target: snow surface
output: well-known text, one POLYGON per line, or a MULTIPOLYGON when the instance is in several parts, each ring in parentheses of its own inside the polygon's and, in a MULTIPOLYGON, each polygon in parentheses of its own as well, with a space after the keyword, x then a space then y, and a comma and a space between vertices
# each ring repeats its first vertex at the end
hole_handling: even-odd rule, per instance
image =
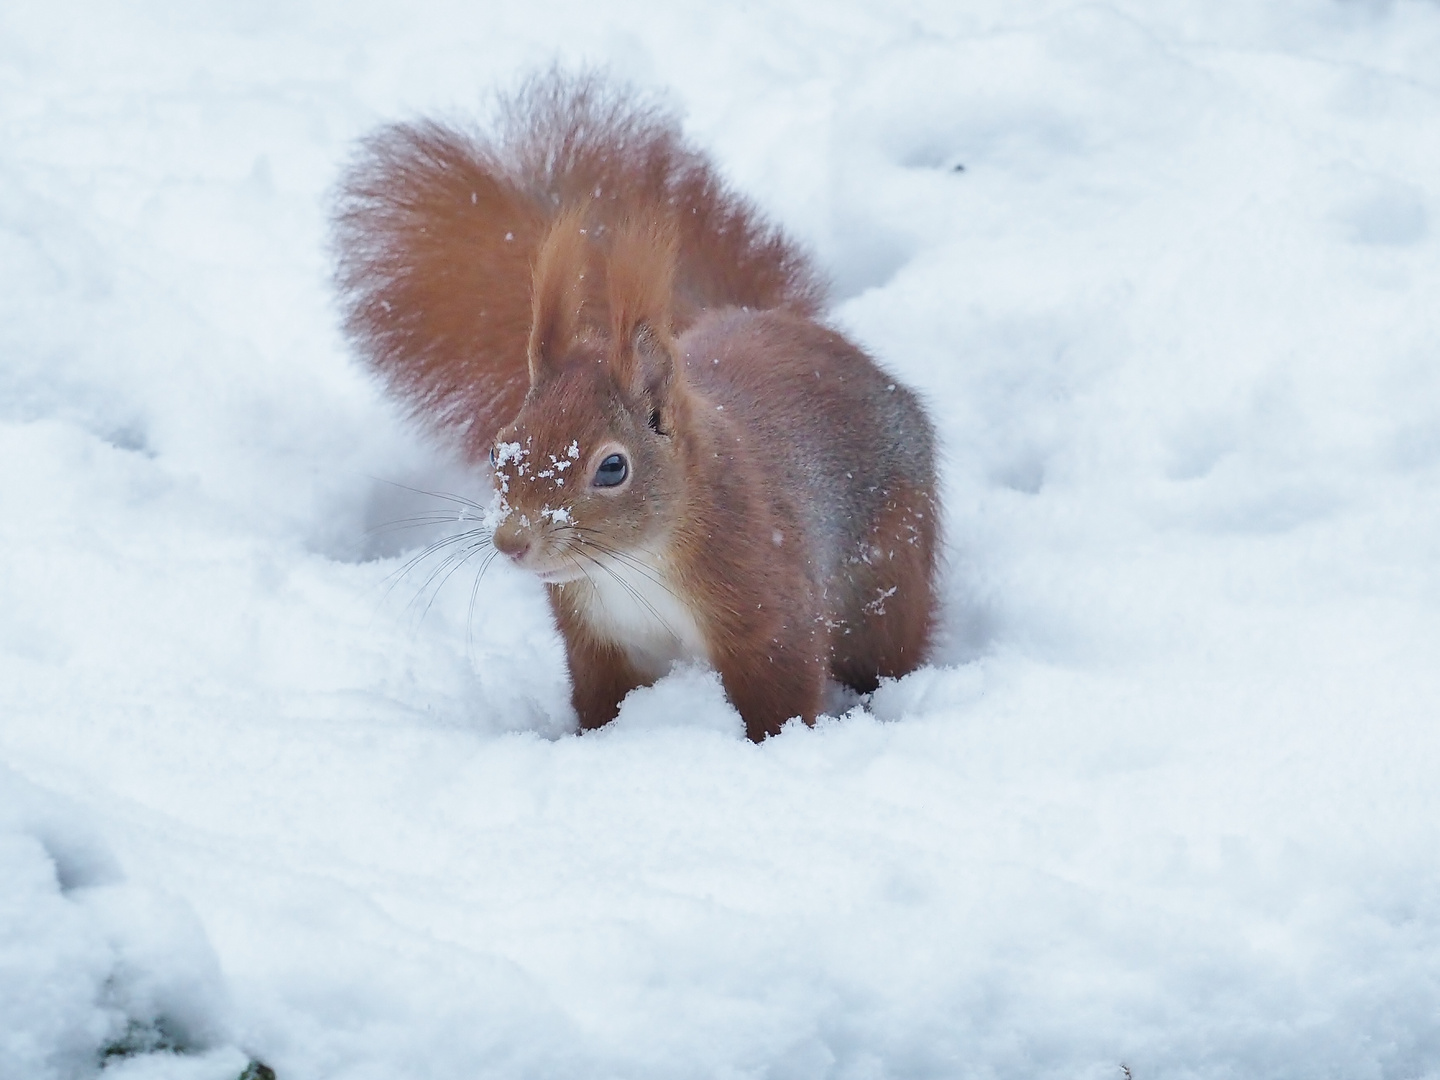
POLYGON ((1091 4, 1022 0, 530 3, 14 2, 0 8, 0 1078, 51 1079, 111 1074, 131 1080, 231 1080, 256 1059, 285 1079, 378 1077, 1061 1078, 1440 1077, 1440 6, 1430 0, 1136 0, 1091 4), (668 96, 734 181, 813 247, 838 284, 837 321, 929 398, 944 438, 949 547, 944 638, 934 663, 839 717, 751 746, 712 674, 687 668, 632 696, 610 729, 573 737, 561 650, 535 583, 496 564, 473 593, 470 567, 440 588, 433 561, 401 573, 428 533, 383 526, 449 506, 406 489, 486 493, 384 400, 342 347, 327 279, 325 198, 355 138, 379 122, 418 114, 481 115, 488 92, 553 59, 596 62, 668 96))

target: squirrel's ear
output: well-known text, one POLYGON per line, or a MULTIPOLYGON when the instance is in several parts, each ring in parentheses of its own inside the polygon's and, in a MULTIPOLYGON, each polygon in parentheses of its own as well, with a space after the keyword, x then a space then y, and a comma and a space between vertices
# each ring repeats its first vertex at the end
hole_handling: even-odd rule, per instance
POLYGON ((629 390, 637 396, 643 395, 658 407, 666 406, 675 377, 676 365, 669 337, 656 332, 648 323, 641 323, 635 328, 631 341, 631 361, 628 373, 629 390))
POLYGON ((648 397, 657 407, 664 408, 677 373, 671 336, 673 281, 678 250, 678 236, 673 221, 660 215, 651 218, 624 222, 615 230, 609 255, 608 276, 613 371, 617 382, 634 395, 648 397))
POLYGON ((531 384, 535 385, 554 372, 563 352, 576 336, 586 295, 586 274, 589 250, 584 229, 586 206, 577 206, 565 211, 554 222, 539 249, 533 273, 532 320, 527 352, 531 384))

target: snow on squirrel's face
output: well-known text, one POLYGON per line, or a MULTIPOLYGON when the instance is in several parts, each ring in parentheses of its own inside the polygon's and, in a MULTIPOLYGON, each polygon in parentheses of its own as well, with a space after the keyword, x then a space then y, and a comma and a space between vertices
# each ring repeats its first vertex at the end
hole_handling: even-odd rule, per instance
POLYGON ((594 563, 604 564, 656 543, 678 511, 681 472, 673 438, 660 432, 659 409, 645 395, 638 398, 621 391, 604 363, 571 365, 530 389, 516 420, 500 432, 490 454, 500 504, 493 540, 496 548, 550 584, 582 579, 594 563))

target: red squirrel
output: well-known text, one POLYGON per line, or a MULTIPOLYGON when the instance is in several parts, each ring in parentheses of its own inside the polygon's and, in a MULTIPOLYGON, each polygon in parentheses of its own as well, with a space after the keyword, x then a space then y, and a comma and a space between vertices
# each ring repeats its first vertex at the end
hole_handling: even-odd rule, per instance
POLYGON ((343 179, 335 215, 338 281, 347 332, 360 353, 426 420, 457 430, 470 461, 490 460, 500 500, 493 547, 542 580, 565 644, 580 728, 593 730, 614 718, 625 695, 688 659, 711 665, 757 743, 794 717, 814 723, 830 677, 863 693, 922 664, 934 625, 938 516, 933 429, 918 398, 820 319, 826 290, 804 253, 719 180, 712 162, 685 141, 674 118, 594 75, 535 77, 502 107, 498 131, 489 137, 426 121, 388 126, 367 140, 343 179))

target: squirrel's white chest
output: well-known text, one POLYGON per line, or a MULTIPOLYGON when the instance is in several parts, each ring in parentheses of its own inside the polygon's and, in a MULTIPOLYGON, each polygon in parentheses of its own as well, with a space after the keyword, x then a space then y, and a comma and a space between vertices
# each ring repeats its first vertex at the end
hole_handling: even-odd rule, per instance
POLYGON ((667 673, 676 662, 692 660, 710 661, 705 639, 690 609, 680 599, 649 552, 636 552, 623 559, 609 559, 603 567, 592 567, 587 579, 574 584, 578 610, 598 636, 619 645, 642 676, 655 679, 667 673))

